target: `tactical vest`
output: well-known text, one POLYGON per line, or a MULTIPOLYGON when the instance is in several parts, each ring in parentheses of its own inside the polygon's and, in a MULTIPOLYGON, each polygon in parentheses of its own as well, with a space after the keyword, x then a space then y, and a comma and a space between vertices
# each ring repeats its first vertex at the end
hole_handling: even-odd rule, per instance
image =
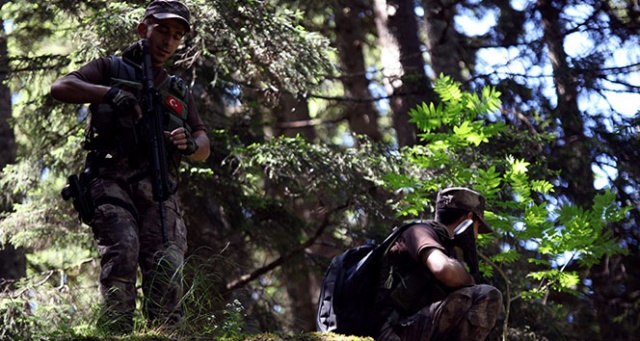
MULTIPOLYGON (((145 142, 140 139, 140 128, 134 122, 134 113, 115 113, 109 104, 102 103, 89 105, 91 116, 88 126, 85 130, 85 138, 84 149, 110 154, 115 157, 120 156, 129 156, 146 147, 145 142)), ((163 118, 163 126, 166 131, 171 131, 179 127, 184 127, 190 133, 191 129, 186 122, 188 111, 188 88, 181 78, 169 74, 158 87, 160 111, 163 118)), ((110 86, 116 86, 133 94, 142 102, 143 94, 139 67, 131 64, 118 56, 110 56, 110 63, 111 75, 110 86)))

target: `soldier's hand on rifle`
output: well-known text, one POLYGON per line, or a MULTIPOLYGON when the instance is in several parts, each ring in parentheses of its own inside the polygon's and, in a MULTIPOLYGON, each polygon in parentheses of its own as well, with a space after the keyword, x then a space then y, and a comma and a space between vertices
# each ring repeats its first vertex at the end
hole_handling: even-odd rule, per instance
POLYGON ((180 127, 170 132, 165 131, 165 135, 176 147, 183 155, 190 155, 194 153, 199 148, 193 137, 184 127, 180 127))
POLYGON ((133 126, 136 122, 142 118, 142 110, 136 97, 131 92, 121 89, 116 86, 112 86, 104 97, 104 101, 109 104, 119 117, 121 125, 122 124, 129 127, 133 126))

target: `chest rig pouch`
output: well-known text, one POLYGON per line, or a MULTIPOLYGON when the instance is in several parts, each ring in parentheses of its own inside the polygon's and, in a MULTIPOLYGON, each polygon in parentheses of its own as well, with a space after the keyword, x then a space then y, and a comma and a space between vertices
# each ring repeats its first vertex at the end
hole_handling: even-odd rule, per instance
MULTIPOLYGON (((85 138, 84 149, 110 154, 115 157, 124 157, 139 154, 140 150, 146 147, 146 141, 142 141, 140 128, 136 123, 134 117, 135 113, 125 113, 115 112, 111 106, 105 103, 91 104, 89 108, 91 114, 88 126, 85 130, 85 138)), ((188 98, 188 87, 179 77, 170 75, 166 77, 158 87, 159 99, 157 104, 160 108, 164 130, 171 131, 179 127, 184 127, 190 134, 191 130, 186 121, 188 110, 187 102, 188 98)), ((139 66, 129 62, 118 56, 110 56, 111 75, 110 86, 116 86, 123 90, 131 92, 140 102, 143 96, 139 66)), ((168 147, 169 152, 175 150, 168 147)))

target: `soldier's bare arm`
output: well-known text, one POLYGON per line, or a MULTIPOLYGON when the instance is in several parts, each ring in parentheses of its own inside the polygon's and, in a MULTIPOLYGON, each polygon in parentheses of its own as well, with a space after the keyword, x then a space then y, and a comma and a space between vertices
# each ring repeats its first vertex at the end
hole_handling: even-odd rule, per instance
POLYGON ((195 161, 200 161, 204 160, 208 158, 210 154, 210 142, 208 137, 205 131, 200 130, 195 132, 192 134, 198 146, 198 148, 195 153, 189 156, 189 158, 195 161))
POLYGON ((94 84, 84 81, 73 75, 68 75, 55 81, 51 88, 51 96, 57 100, 68 103, 80 104, 85 103, 104 103, 105 94, 111 89, 105 85, 94 84))
POLYGON ((475 284, 473 277, 469 274, 461 263, 449 257, 440 250, 435 248, 429 248, 422 253, 422 260, 436 278, 438 280, 447 286, 454 288, 473 285, 475 284))

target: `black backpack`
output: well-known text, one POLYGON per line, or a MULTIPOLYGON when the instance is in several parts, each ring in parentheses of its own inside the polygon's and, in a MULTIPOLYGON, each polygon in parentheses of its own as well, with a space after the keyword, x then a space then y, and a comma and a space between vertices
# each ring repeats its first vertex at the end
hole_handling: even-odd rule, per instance
POLYGON ((370 243, 349 249, 340 255, 334 257, 324 276, 319 299, 316 321, 316 330, 322 332, 332 332, 345 335, 368 336, 374 336, 380 326, 376 326, 372 315, 378 287, 383 259, 390 247, 402 232, 420 221, 413 221, 402 225, 395 229, 381 244, 370 243))

